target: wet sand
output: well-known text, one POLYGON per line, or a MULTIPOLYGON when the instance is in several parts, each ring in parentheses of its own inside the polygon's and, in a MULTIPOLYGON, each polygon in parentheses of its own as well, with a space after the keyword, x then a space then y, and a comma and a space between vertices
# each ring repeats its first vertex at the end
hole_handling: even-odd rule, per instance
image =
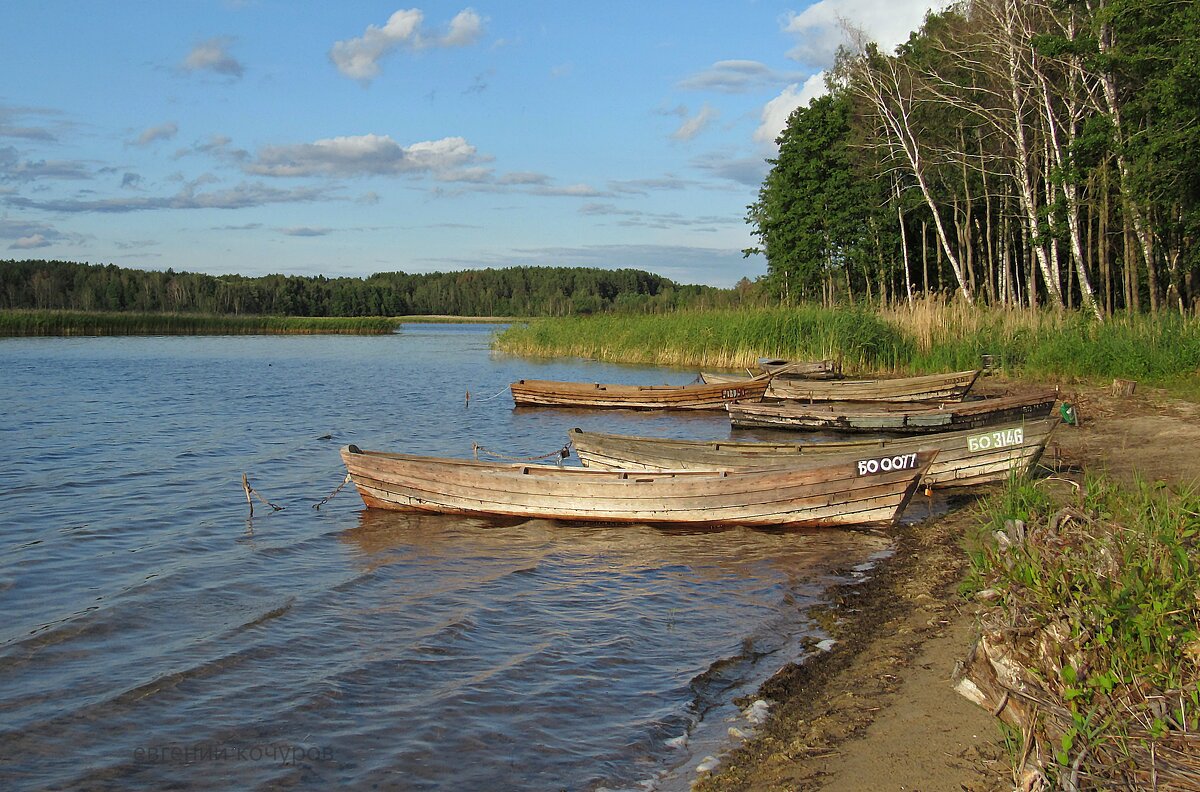
MULTIPOLYGON (((824 615, 838 642, 829 652, 780 672, 761 689, 760 695, 776 702, 771 716, 755 737, 725 757, 713 773, 696 784, 699 790, 824 790, 831 792, 898 790, 929 792, 990 792, 1014 788, 998 720, 953 692, 950 681, 957 663, 966 656, 976 628, 970 604, 957 593, 969 565, 961 544, 964 530, 978 519, 967 497, 948 516, 900 528, 898 550, 869 584, 842 590, 841 603, 824 615)), ((1062 398, 1077 406, 1080 426, 1060 426, 1044 461, 1062 471, 1059 475, 1079 479, 1081 470, 1105 471, 1119 480, 1147 479, 1200 487, 1200 405, 1169 399, 1160 392, 1140 388, 1132 397, 1113 397, 1103 388, 1064 385, 1062 398)), ((921 509, 920 497, 910 508, 921 509)))

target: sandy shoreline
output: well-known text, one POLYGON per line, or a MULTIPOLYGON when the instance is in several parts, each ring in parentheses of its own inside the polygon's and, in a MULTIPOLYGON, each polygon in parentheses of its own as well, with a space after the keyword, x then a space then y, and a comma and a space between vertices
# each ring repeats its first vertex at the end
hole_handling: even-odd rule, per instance
MULTIPOLYGON (((720 790, 918 790, 925 792, 989 792, 1014 788, 998 720, 953 692, 950 681, 957 662, 966 656, 975 633, 974 613, 957 591, 969 565, 961 544, 964 530, 978 518, 965 497, 950 514, 898 529, 896 554, 883 563, 871 581, 839 591, 836 606, 824 614, 838 643, 828 652, 781 671, 765 684, 759 694, 775 702, 770 718, 751 740, 725 755, 714 772, 697 783, 697 789, 713 792, 720 790)), ((1045 461, 1071 471, 1102 470, 1126 482, 1138 477, 1180 484, 1200 483, 1200 464, 1193 449, 1200 447, 1200 405, 1169 399, 1160 393, 1139 391, 1132 397, 1113 397, 1101 388, 1063 388, 1063 398, 1078 407, 1080 427, 1061 426, 1045 461)))

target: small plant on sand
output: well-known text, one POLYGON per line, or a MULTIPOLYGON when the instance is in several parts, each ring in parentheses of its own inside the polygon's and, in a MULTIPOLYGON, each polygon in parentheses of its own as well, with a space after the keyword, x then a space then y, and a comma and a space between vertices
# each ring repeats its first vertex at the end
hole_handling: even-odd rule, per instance
POLYGON ((978 597, 992 604, 982 619, 982 637, 965 674, 997 714, 1025 734, 1023 770, 1062 788, 1186 788, 1200 778, 1200 496, 1191 491, 1177 492, 1144 481, 1124 488, 1107 479, 1089 477, 1067 502, 1037 494, 1045 483, 1014 485, 990 503, 973 559, 978 597))

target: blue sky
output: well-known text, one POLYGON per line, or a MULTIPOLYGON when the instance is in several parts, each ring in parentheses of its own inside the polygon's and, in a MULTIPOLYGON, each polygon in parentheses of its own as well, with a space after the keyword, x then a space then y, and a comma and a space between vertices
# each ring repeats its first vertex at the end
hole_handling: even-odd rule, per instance
POLYGON ((930 0, 870 0, 574 3, 569 1, 496 3, 282 2, 278 0, 185 0, 106 3, 45 1, 4 3, 0 63, 0 258, 44 258, 212 273, 360 276, 382 271, 428 272, 517 265, 635 267, 685 282, 725 286, 764 274, 766 260, 739 252, 753 242, 743 218, 776 151, 773 141, 791 109, 820 92, 820 75, 841 40, 840 19, 850 20, 890 49, 921 22, 930 0))

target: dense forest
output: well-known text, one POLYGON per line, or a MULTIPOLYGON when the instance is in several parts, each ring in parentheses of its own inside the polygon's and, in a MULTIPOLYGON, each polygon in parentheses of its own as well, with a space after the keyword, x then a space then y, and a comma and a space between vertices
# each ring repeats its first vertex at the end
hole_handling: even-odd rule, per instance
POLYGON ((762 252, 768 257, 768 286, 782 301, 868 299, 902 302, 922 293, 954 293, 969 303, 1082 308, 1100 320, 1116 311, 1196 311, 1200 300, 1200 72, 1200 4, 1192 0, 964 0, 926 18, 923 28, 889 55, 853 31, 828 78, 830 93, 793 112, 779 140, 779 154, 747 216, 762 252))
POLYGON ((728 305, 736 293, 710 287, 683 285, 643 271, 624 269, 521 267, 430 274, 380 273, 364 278, 337 278, 270 275, 261 277, 219 276, 183 272, 142 270, 59 261, 0 261, 0 309, 53 309, 293 316, 388 316, 448 314, 466 316, 558 316, 602 311, 655 312, 679 307, 728 305))

